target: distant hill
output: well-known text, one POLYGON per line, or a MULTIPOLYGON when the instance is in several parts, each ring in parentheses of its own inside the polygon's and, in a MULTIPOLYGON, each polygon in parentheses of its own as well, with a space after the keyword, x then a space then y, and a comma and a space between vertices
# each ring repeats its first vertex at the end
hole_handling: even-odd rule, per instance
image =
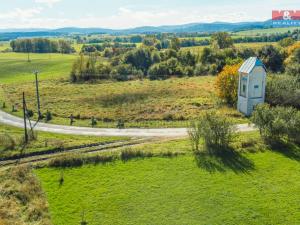
POLYGON ((160 26, 154 27, 156 26, 146 26, 134 28, 126 29, 118 29, 120 30, 115 29, 95 28, 78 28, 74 27, 55 29, 57 30, 52 30, 53 32, 68 33, 94 33, 117 34, 136 34, 159 33, 167 33, 165 32, 174 33, 187 33, 198 32, 203 33, 207 32, 230 31, 238 31, 251 29, 255 29, 270 28, 272 24, 271 25, 271 21, 267 21, 263 22, 252 22, 230 23, 221 22, 207 23, 195 23, 179 25, 160 26))
POLYGON ((251 22, 229 23, 224 22, 204 23, 193 23, 180 25, 158 26, 148 26, 126 29, 120 29, 94 28, 88 28, 68 27, 56 29, 0 29, 0 40, 17 38, 24 37, 32 37, 59 36, 71 34, 114 34, 118 35, 131 34, 140 34, 163 33, 192 33, 196 32, 203 33, 209 33, 221 31, 225 31, 229 32, 256 29, 271 28, 273 23, 269 20, 270 21, 258 22, 251 22))

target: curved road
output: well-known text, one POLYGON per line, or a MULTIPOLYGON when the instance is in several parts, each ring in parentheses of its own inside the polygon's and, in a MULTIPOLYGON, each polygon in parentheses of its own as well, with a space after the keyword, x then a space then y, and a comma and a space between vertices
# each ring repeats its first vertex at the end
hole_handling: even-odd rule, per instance
MULTIPOLYGON (((95 128, 81 127, 58 125, 42 123, 39 123, 35 128, 35 130, 49 132, 53 133, 68 134, 78 135, 99 136, 113 136, 136 137, 183 137, 188 135, 187 128, 159 128, 153 129, 133 128, 125 129, 103 128, 95 128)), ((16 127, 23 128, 24 124, 23 119, 9 114, 0 110, 0 123, 16 127)), ((245 124, 241 124, 237 126, 237 131, 241 132, 252 131, 256 129, 251 125, 245 124)))

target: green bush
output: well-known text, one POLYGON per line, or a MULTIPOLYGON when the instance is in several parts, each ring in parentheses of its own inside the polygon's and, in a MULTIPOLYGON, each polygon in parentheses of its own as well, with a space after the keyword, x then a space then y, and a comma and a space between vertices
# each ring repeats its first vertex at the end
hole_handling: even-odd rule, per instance
POLYGON ((288 139, 297 143, 299 142, 300 125, 300 112, 294 108, 290 107, 282 107, 278 106, 276 107, 272 107, 266 104, 262 104, 257 106, 251 118, 251 120, 259 129, 261 135, 265 141, 271 143, 275 143, 279 142, 284 139, 288 139))
POLYGON ((191 123, 189 128, 188 131, 189 138, 191 142, 193 151, 199 151, 200 139, 201 141, 202 133, 202 125, 201 121, 199 122, 193 122, 191 123))
POLYGON ((259 58, 260 57, 268 69, 274 72, 279 72, 283 70, 283 63, 286 56, 285 55, 281 50, 277 48, 272 45, 267 45, 263 47, 258 51, 259 58))
POLYGON ((266 102, 273 106, 292 106, 298 108, 300 108, 300 82, 295 77, 286 75, 277 75, 273 76, 269 76, 267 81, 266 92, 266 102))
POLYGON ((201 116, 199 120, 191 125, 189 132, 190 139, 195 150, 199 149, 200 138, 202 138, 206 149, 209 150, 227 149, 232 141, 234 136, 235 131, 232 123, 225 117, 220 115, 215 112, 208 112, 201 116))
POLYGON ((53 117, 52 118, 52 113, 49 111, 46 112, 45 121, 47 122, 51 121, 53 117))

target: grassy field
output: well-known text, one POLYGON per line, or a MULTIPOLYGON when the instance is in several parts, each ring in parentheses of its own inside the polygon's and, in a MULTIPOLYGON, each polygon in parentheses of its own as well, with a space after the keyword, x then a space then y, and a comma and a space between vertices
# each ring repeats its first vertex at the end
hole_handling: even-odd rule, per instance
MULTIPOLYGON (((215 77, 209 76, 204 77, 182 78, 169 79, 164 81, 151 81, 107 82, 92 84, 72 84, 66 81, 64 82, 57 80, 45 80, 40 82, 41 106, 44 112, 48 110, 52 112, 54 116, 52 123, 69 124, 69 116, 72 114, 81 118, 76 121, 75 125, 89 126, 90 118, 94 115, 99 121, 98 126, 115 126, 118 119, 129 121, 126 125, 130 127, 139 126, 149 127, 166 126, 186 126, 188 120, 197 118, 201 112, 211 109, 216 109, 231 118, 237 123, 246 122, 245 118, 234 109, 219 105, 214 86, 215 77)), ((29 109, 36 109, 35 102, 35 88, 32 82, 25 82, 17 85, 13 84, 6 84, 2 85, 4 98, 0 100, 5 100, 7 107, 5 110, 10 111, 12 104, 15 104, 19 110, 16 115, 22 116, 21 107, 21 90, 26 90, 27 101, 29 109)))
MULTIPOLYGON (((128 138, 112 137, 106 137, 84 136, 70 135, 56 134, 44 132, 36 132, 37 140, 33 140, 29 143, 24 151, 24 155, 25 154, 36 152, 41 152, 50 150, 54 149, 58 150, 61 148, 66 148, 74 146, 87 145, 95 143, 99 143, 110 142, 120 140, 125 140, 128 138)), ((11 136, 14 140, 16 144, 15 149, 11 150, 12 149, 6 149, 3 143, 2 139, 0 139, 0 158, 15 156, 20 154, 21 148, 19 145, 22 141, 24 133, 23 129, 13 127, 0 124, 0 135, 7 134, 11 136)))
POLYGON ((10 46, 9 42, 4 41, 0 41, 0 51, 2 51, 10 48, 10 46))
POLYGON ((27 54, 19 53, 0 53, 0 83, 11 83, 15 84, 18 83, 22 83, 26 81, 30 81, 34 79, 33 71, 38 70, 41 72, 40 79, 50 79, 55 78, 68 77, 69 73, 73 63, 77 56, 75 55, 49 54, 30 54, 31 62, 27 62, 27 54))
POLYGON ((291 31, 291 32, 297 29, 299 29, 299 27, 286 27, 284 28, 276 28, 262 29, 258 29, 243 31, 238 32, 234 33, 235 35, 244 36, 254 36, 269 35, 274 34, 285 33, 289 31, 291 31))
MULTIPOLYGON (((48 110, 52 112, 54 116, 52 123, 65 124, 69 124, 69 118, 71 114, 78 117, 75 124, 79 126, 90 126, 90 118, 94 116, 98 119, 98 127, 116 127, 116 124, 119 119, 125 120, 125 127, 180 127, 187 126, 189 120, 197 118, 201 112, 211 109, 216 109, 231 118, 237 123, 243 123, 248 121, 233 109, 219 105, 215 92, 214 81, 216 77, 200 77, 176 79, 171 79, 164 81, 153 81, 105 82, 93 84, 73 84, 69 83, 69 73, 76 55, 47 54, 30 54, 31 62, 27 62, 27 54, 17 53, 0 53, 0 107, 5 101, 6 105, 5 111, 10 112, 14 104, 18 110, 15 114, 21 117, 21 97, 22 91, 26 91, 27 102, 30 109, 36 109, 35 102, 34 76, 32 72, 37 69, 41 72, 39 76, 40 82, 41 103, 44 113, 48 110)), ((235 45, 239 48, 246 47, 259 48, 267 43, 244 43, 235 45)), ((203 47, 194 47, 190 48, 185 48, 200 54, 203 47)))
MULTIPOLYGON (((277 45, 277 43, 275 42, 256 42, 252 43, 238 43, 233 45, 237 48, 251 48, 255 49, 255 50, 260 48, 264 46, 265 45, 277 45)), ((186 47, 181 49, 184 50, 189 50, 196 54, 200 54, 203 50, 203 48, 208 47, 210 46, 196 46, 194 47, 186 47)))
MULTIPOLYGON (((50 211, 54 225, 79 224, 84 211, 86 221, 91 225, 106 224, 185 224, 190 225, 197 224, 279 224, 290 225, 299 224, 300 220, 299 200, 300 190, 300 172, 299 155, 288 154, 288 150, 278 153, 269 151, 253 153, 240 153, 233 157, 227 158, 217 158, 214 162, 208 157, 194 158, 190 152, 190 146, 187 140, 179 140, 170 142, 141 147, 146 151, 177 151, 186 152, 186 155, 173 158, 159 157, 132 160, 125 162, 119 161, 102 165, 87 165, 76 168, 64 169, 64 184, 58 185, 62 169, 43 168, 35 171, 41 181, 50 206, 50 211)), ((258 136, 251 134, 252 138, 258 136)))

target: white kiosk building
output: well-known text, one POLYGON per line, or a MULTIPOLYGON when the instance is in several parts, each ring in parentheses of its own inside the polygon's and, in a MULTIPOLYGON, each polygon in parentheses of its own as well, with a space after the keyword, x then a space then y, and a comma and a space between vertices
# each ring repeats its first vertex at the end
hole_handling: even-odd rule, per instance
POLYGON ((251 115, 255 106, 258 104, 265 102, 265 98, 266 76, 266 68, 262 62, 256 57, 251 57, 245 61, 239 70, 239 83, 238 98, 238 102, 237 106, 239 111, 247 116, 251 115))

